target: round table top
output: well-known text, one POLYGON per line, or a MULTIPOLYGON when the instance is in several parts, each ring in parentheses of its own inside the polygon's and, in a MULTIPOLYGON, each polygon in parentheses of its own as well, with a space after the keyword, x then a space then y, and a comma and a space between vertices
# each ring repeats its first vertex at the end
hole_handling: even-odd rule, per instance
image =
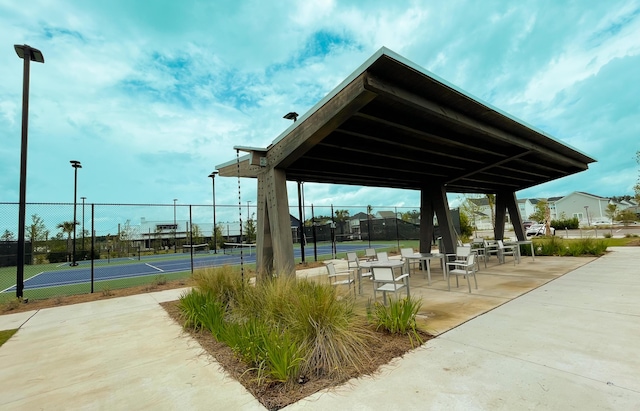
POLYGON ((395 260, 381 261, 376 261, 378 260, 370 261, 360 262, 360 266, 365 268, 378 267, 392 267, 390 268, 397 267, 403 265, 404 265, 404 261, 393 259, 395 260))

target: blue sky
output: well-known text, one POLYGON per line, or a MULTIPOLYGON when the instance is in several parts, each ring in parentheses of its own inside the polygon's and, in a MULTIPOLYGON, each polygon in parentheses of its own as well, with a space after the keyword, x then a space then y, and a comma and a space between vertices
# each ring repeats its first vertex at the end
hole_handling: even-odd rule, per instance
MULTIPOLYGON (((266 147, 291 124, 281 117, 290 110, 303 114, 383 45, 458 87, 598 160, 585 172, 520 192, 517 197, 548 197, 583 191, 602 196, 631 194, 639 173, 634 154, 640 147, 640 1, 354 1, 135 1, 29 0, 29 7, 13 0, 0 0, 0 27, 4 43, 0 51, 0 202, 18 202, 22 80, 22 62, 16 55, 12 45, 26 43, 43 51, 46 64, 32 64, 31 77, 27 202, 73 202, 73 172, 69 160, 81 160, 83 167, 78 174, 78 196, 97 203, 148 203, 211 204, 211 181, 207 176, 219 164, 235 159, 234 145, 266 147)), ((416 191, 308 184, 305 184, 305 203, 399 207, 420 205, 416 191)), ((238 204, 237 180, 219 177, 216 181, 216 204, 238 204)), ((256 200, 256 180, 242 179, 242 203, 256 200)), ((288 186, 292 205, 297 203, 295 185, 288 186)), ((234 220, 234 215, 220 215, 221 220, 234 220)))

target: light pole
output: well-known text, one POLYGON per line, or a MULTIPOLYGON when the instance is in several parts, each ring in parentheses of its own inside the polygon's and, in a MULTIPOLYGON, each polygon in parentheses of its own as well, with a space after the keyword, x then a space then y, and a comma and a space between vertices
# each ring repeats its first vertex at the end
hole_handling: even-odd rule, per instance
POLYGON ((82 168, 80 161, 72 160, 70 162, 72 167, 74 168, 74 202, 73 225, 73 240, 72 255, 72 259, 71 266, 77 266, 78 264, 76 261, 76 228, 77 224, 76 213, 77 191, 77 174, 78 168, 82 168))
POLYGON ((247 200, 247 220, 250 219, 250 207, 249 209, 251 201, 249 200, 247 200))
POLYGON ((177 243, 177 231, 176 212, 176 205, 177 199, 173 199, 174 205, 174 253, 177 253, 177 246, 176 241, 177 243))
POLYGON ((17 266, 16 289, 16 298, 23 298, 24 277, 25 237, 26 192, 27 153, 28 133, 29 84, 30 74, 30 61, 44 63, 44 57, 40 50, 31 47, 26 45, 14 45, 14 48, 19 58, 23 59, 23 93, 22 116, 21 147, 20 174, 19 201, 18 241, 16 262, 17 266))
POLYGON ((588 212, 588 207, 590 206, 584 206, 586 215, 587 216, 588 226, 592 225, 590 224, 590 220, 588 212))
POLYGON ((213 229, 214 249, 214 253, 217 254, 217 241, 216 218, 216 211, 215 188, 215 177, 218 173, 217 171, 213 171, 209 176, 212 180, 212 189, 213 211, 213 229))
POLYGON ((83 254, 85 251, 85 226, 84 228, 85 220, 85 203, 86 197, 83 196, 81 197, 82 201, 82 248, 83 254))

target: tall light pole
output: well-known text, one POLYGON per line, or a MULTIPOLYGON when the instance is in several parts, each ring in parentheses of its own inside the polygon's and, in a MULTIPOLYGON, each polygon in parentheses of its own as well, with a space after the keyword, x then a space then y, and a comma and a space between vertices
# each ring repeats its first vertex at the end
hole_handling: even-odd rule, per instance
POLYGON ((82 201, 82 248, 83 254, 85 251, 85 226, 84 228, 85 220, 85 203, 86 197, 83 196, 81 197, 82 201))
POLYGON ((216 211, 215 188, 215 177, 218 173, 217 171, 213 171, 209 176, 212 180, 212 189, 213 211, 213 229, 214 249, 214 253, 217 254, 217 241, 216 218, 216 211))
POLYGON ((247 200, 247 219, 250 219, 250 207, 249 209, 251 201, 249 200, 247 200))
POLYGON ((74 168, 74 201, 73 224, 73 238, 72 255, 72 259, 71 266, 77 266, 78 264, 76 261, 76 231, 77 221, 76 214, 77 192, 77 174, 78 168, 82 168, 80 161, 72 160, 70 162, 72 167, 74 168))
POLYGON ((584 206, 586 215, 587 216, 588 226, 590 226, 591 225, 589 216, 588 211, 588 207, 590 206, 584 206))
POLYGON ((16 298, 23 298, 24 278, 25 237, 26 192, 27 153, 28 139, 28 119, 29 97, 30 61, 44 63, 44 57, 40 50, 31 47, 26 45, 14 45, 14 48, 19 58, 23 59, 23 93, 22 116, 21 149, 19 201, 18 240, 16 265, 17 266, 16 289, 16 298))
POLYGON ((174 205, 174 253, 177 253, 177 230, 176 211, 176 203, 178 199, 173 199, 174 205))

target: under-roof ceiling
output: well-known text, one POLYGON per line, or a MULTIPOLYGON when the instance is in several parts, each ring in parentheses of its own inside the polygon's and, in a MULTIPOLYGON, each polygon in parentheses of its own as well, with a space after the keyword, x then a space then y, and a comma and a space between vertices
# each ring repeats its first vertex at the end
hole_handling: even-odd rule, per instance
MULTIPOLYGON (((267 164, 286 170, 286 180, 414 189, 430 186, 444 186, 447 192, 478 193, 513 192, 586 170, 595 160, 498 110, 471 97, 386 49, 382 49, 333 92, 300 119, 263 152, 253 152, 255 157, 265 156, 267 164)), ((244 156, 240 175, 255 178, 261 167, 244 156)), ((238 169, 233 161, 219 166, 221 176, 236 176, 238 169)))

